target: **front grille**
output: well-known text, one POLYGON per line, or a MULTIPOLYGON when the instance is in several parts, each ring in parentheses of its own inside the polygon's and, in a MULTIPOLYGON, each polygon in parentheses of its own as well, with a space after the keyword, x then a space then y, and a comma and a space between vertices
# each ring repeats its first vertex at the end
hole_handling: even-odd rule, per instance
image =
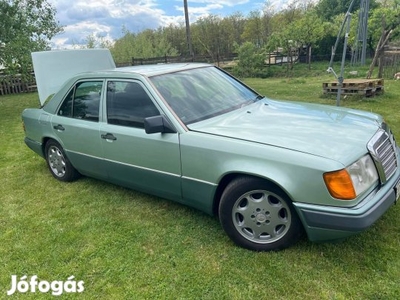
POLYGON ((381 183, 383 184, 387 182, 390 178, 396 171, 398 167, 396 147, 396 144, 393 136, 389 129, 386 131, 382 129, 377 132, 368 144, 368 148, 375 162, 377 168, 381 183))

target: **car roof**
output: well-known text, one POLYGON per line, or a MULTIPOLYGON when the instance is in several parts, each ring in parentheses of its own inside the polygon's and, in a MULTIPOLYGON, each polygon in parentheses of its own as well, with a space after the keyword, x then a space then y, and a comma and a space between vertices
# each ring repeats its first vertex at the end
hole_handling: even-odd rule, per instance
POLYGON ((110 70, 110 72, 114 72, 133 73, 142 75, 148 77, 181 71, 198 68, 208 67, 212 66, 210 64, 202 63, 168 63, 164 64, 144 65, 137 66, 121 67, 110 70))

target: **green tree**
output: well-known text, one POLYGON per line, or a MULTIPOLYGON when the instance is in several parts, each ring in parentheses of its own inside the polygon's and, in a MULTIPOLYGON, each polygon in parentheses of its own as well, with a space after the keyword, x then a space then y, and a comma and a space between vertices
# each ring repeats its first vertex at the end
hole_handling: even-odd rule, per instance
POLYGON ((81 48, 87 49, 100 48, 108 48, 108 49, 112 48, 112 41, 109 40, 105 37, 101 35, 98 35, 92 34, 86 37, 86 45, 81 48))
POLYGON ((237 12, 227 17, 222 20, 222 23, 226 24, 226 28, 227 36, 229 36, 229 49, 233 49, 228 52, 234 52, 233 48, 235 43, 238 44, 242 44, 242 39, 241 37, 243 33, 245 25, 246 20, 242 13, 241 12, 237 12))
POLYGON ((214 15, 209 15, 209 16, 200 18, 196 22, 192 28, 192 32, 193 44, 195 48, 195 54, 208 55, 212 57, 214 61, 217 61, 219 56, 221 55, 226 44, 225 37, 222 32, 221 21, 221 17, 214 15))
POLYGON ((173 56, 178 55, 177 50, 168 42, 167 37, 162 30, 152 30, 148 29, 136 34, 129 31, 130 30, 123 29, 124 35, 123 37, 115 41, 114 46, 110 49, 116 63, 128 63, 132 61, 132 58, 148 58, 166 56, 164 55, 173 56))
POLYGON ((258 47, 262 47, 264 45, 263 32, 263 25, 261 11, 251 11, 247 19, 245 24, 243 33, 242 35, 242 39, 248 42, 252 43, 258 47))
POLYGON ((115 63, 128 63, 132 61, 132 57, 136 56, 135 55, 134 46, 135 48, 135 34, 132 33, 124 27, 123 26, 122 33, 123 31, 123 36, 115 41, 114 45, 113 46, 110 50, 114 59, 115 63))
POLYGON ((162 27, 159 29, 162 33, 163 37, 165 37, 167 43, 177 51, 177 53, 181 54, 188 54, 188 47, 186 37, 186 29, 184 25, 185 24, 175 25, 171 24, 167 27, 162 27))
POLYGON ((28 76, 32 69, 31 52, 44 50, 48 48, 50 39, 63 30, 55 18, 56 10, 45 0, 0 0, 0 63, 5 67, 8 74, 13 74, 20 73, 24 76, 28 76))
POLYGON ((310 49, 315 42, 317 36, 319 35, 321 23, 314 13, 312 15, 312 6, 306 1, 291 1, 287 7, 283 10, 274 14, 270 22, 272 30, 265 47, 269 53, 275 52, 279 49, 280 53, 287 56, 282 60, 286 62, 288 76, 294 65, 295 59, 299 54, 300 47, 304 46, 310 49), (314 28, 314 22, 316 23, 314 28))
POLYGON ((269 53, 276 51, 277 49, 281 49, 282 54, 286 55, 285 59, 287 68, 287 76, 289 76, 290 72, 293 68, 294 60, 294 56, 298 55, 298 50, 300 45, 298 44, 296 39, 294 27, 294 23, 291 23, 283 28, 281 31, 274 32, 271 36, 266 47, 269 53))
POLYGON ((378 77, 382 77, 383 73, 383 66, 382 59, 384 55, 385 45, 392 40, 398 38, 400 35, 400 8, 397 1, 393 1, 392 6, 388 5, 374 10, 369 20, 369 29, 371 33, 371 43, 375 48, 375 53, 368 72, 367 74, 367 78, 370 78, 374 69, 377 62, 379 66, 378 77))
POLYGON ((254 44, 250 42, 246 42, 238 48, 238 55, 239 61, 237 65, 234 69, 235 74, 240 77, 264 77, 263 70, 265 69, 264 64, 265 56, 261 49, 254 44))
MULTIPOLYGON (((331 21, 334 17, 342 13, 346 13, 348 10, 352 1, 353 0, 320 0, 316 6, 317 12, 319 16, 323 19, 327 21, 331 21)), ((360 0, 356 0, 353 4, 352 10, 349 12, 354 12, 360 8, 360 0)), ((370 8, 371 10, 377 7, 378 3, 374 0, 370 0, 370 8)))
POLYGON ((274 31, 275 30, 279 30, 279 26, 276 26, 278 25, 274 23, 274 18, 276 14, 276 13, 273 6, 271 6, 270 1, 266 1, 262 10, 262 21, 263 33, 262 31, 264 44, 266 44, 267 43, 269 38, 274 31))
POLYGON ((370 38, 369 40, 371 48, 375 48, 382 34, 382 30, 387 30, 385 31, 393 30, 392 35, 391 33, 392 38, 397 38, 400 34, 400 30, 399 26, 400 20, 400 6, 395 4, 392 6, 388 6, 375 9, 371 11, 370 16, 368 21, 368 25, 370 38))
POLYGON ((293 36, 296 40, 299 45, 306 48, 307 58, 308 65, 310 69, 311 59, 311 50, 313 46, 315 46, 318 41, 322 39, 327 31, 326 29, 329 28, 329 24, 327 24, 322 21, 314 10, 309 10, 311 11, 306 12, 303 17, 299 19, 294 22, 292 28, 293 32, 293 36))
POLYGON ((245 19, 241 13, 237 12, 230 16, 223 18, 220 23, 220 27, 221 33, 223 37, 223 44, 221 50, 221 54, 227 56, 236 51, 237 49, 236 44, 242 44, 241 36, 243 32, 245 21, 245 19))

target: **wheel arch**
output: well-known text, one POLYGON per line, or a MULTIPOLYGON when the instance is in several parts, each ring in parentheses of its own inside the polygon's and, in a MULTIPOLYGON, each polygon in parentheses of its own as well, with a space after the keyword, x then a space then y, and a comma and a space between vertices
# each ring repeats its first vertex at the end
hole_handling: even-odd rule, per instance
POLYGON ((45 148, 48 141, 54 139, 50 137, 43 137, 42 142, 42 147, 43 157, 46 157, 45 148))
POLYGON ((45 152, 46 144, 49 142, 47 141, 53 140, 58 143, 62 146, 64 146, 60 143, 61 142, 53 137, 47 136, 46 136, 42 138, 42 147, 43 157, 46 158, 46 152, 45 154, 46 150, 45 152))
MULTIPOLYGON (((65 182, 69 182, 73 181, 81 176, 79 172, 70 161, 66 153, 62 144, 58 140, 51 137, 43 137, 42 142, 42 147, 45 159, 49 169, 52 175, 57 179, 65 182), (47 147, 51 141, 54 146, 59 149, 61 153, 61 159, 64 163, 64 169, 61 177, 58 172, 56 175, 50 164, 48 156, 48 151, 47 147)), ((54 167, 59 171, 58 167, 54 167)))
POLYGON ((63 148, 64 152, 65 155, 73 167, 75 168, 74 164, 71 162, 68 156, 68 153, 65 151, 64 144, 59 140, 54 137, 50 136, 46 136, 42 138, 42 148, 43 158, 47 159, 46 158, 46 154, 47 155, 45 150, 46 146, 47 143, 51 140, 55 141, 56 142, 63 148))
POLYGON ((61 145, 61 148, 62 146, 65 151, 64 146, 64 144, 58 139, 53 136, 46 136, 42 137, 42 151, 44 156, 42 157, 46 157, 45 154, 46 156, 45 149, 46 145, 48 142, 48 141, 52 140, 56 142, 61 145))
POLYGON ((224 191, 229 184, 234 180, 240 177, 248 177, 252 178, 261 179, 265 181, 268 184, 278 189, 287 196, 290 201, 293 202, 293 200, 289 193, 283 187, 273 180, 271 178, 258 175, 251 174, 238 172, 233 172, 224 175, 219 182, 214 196, 213 203, 212 211, 214 215, 218 216, 219 205, 221 200, 221 197, 224 191))

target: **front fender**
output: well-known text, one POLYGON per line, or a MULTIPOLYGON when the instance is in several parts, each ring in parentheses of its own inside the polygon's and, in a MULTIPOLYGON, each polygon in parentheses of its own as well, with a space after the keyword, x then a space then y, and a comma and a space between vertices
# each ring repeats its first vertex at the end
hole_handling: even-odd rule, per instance
MULTIPOLYGON (((181 135, 181 151, 183 186, 183 196, 188 199, 188 206, 197 203, 196 207, 203 206, 209 210, 219 185, 229 174, 243 174, 266 179, 274 183, 286 193, 293 202, 310 203, 328 205, 344 205, 331 197, 323 180, 323 172, 341 169, 345 166, 333 160, 284 148, 241 140, 194 132, 189 132, 181 135), (201 195, 202 199, 196 196, 201 195), (198 191, 193 194, 193 190, 198 191)), ((355 205, 356 200, 343 203, 348 206, 355 205)))

